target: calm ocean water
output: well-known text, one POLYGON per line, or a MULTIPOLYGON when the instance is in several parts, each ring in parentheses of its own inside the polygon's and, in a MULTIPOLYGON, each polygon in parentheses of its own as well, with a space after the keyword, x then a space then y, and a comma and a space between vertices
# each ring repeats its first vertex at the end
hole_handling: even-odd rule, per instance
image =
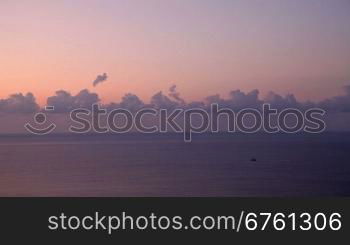
POLYGON ((350 196, 350 133, 327 133, 318 135, 269 135, 265 134, 245 135, 233 134, 195 135, 192 143, 184 143, 181 135, 141 135, 137 134, 123 135, 56 135, 41 137, 35 136, 0 136, 0 196, 350 196), (254 158, 258 161, 250 161, 254 158))

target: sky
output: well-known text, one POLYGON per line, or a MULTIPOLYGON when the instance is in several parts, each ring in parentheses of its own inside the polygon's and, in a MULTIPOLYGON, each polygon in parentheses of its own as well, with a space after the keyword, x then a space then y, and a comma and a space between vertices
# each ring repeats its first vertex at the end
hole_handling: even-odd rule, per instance
POLYGON ((311 100, 318 101, 340 94, 344 86, 350 85, 350 0, 250 0, 175 0, 171 1, 153 0, 54 0, 50 1, 28 0, 17 1, 7 0, 0 0, 0 99, 14 93, 33 93, 40 105, 46 104, 46 98, 54 95, 57 90, 65 90, 75 94, 83 89, 87 89, 98 94, 104 103, 118 100, 129 92, 135 93, 142 99, 146 101, 159 90, 167 91, 174 83, 185 100, 199 100, 210 94, 218 94, 226 95, 230 90, 240 89, 246 91, 257 89, 266 94, 271 90, 281 94, 293 93, 301 100, 311 100), (109 78, 94 87, 94 83, 99 75, 103 77, 105 72, 109 78))

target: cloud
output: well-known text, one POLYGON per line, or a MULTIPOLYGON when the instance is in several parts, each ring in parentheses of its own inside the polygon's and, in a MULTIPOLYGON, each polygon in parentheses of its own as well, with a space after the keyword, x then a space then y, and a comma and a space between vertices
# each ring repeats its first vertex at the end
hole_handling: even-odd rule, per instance
POLYGON ((261 106, 262 102, 258 97, 259 97, 259 91, 256 89, 246 93, 245 93, 239 90, 235 90, 230 92, 230 100, 229 100, 232 107, 237 109, 250 108, 256 108, 261 106))
POLYGON ((179 103, 170 99, 166 96, 160 91, 161 92, 159 92, 152 96, 150 104, 153 107, 156 109, 165 109, 172 110, 178 107, 179 107, 179 103))
MULTIPOLYGON (((222 97, 218 94, 211 95, 200 101, 185 102, 177 91, 175 85, 170 87, 168 96, 162 92, 158 92, 152 96, 149 103, 143 102, 137 95, 130 93, 125 94, 120 101, 101 106, 107 109, 113 109, 122 108, 135 112, 143 108, 166 109, 171 111, 177 108, 189 109, 194 108, 200 108, 209 111, 211 104, 216 103, 221 108, 229 108, 238 111, 245 108, 253 108, 260 109, 263 103, 270 103, 272 108, 280 110, 287 108, 295 108, 303 110, 310 108, 322 108, 327 112, 325 119, 327 123, 327 130, 334 131, 349 131, 350 113, 350 86, 346 86, 342 95, 331 97, 319 102, 306 102, 298 100, 296 96, 292 94, 282 95, 274 92, 270 92, 261 99, 260 92, 256 89, 246 92, 239 90, 233 90, 227 94, 227 97, 222 97)), ((36 102, 35 96, 31 93, 24 94, 19 93, 8 96, 8 98, 0 99, 0 115, 4 125, 2 132, 18 132, 19 128, 23 128, 23 124, 33 119, 32 113, 40 111, 40 107, 36 102)), ((98 94, 93 93, 85 89, 74 95, 64 90, 59 90, 54 95, 47 98, 47 106, 54 106, 54 112, 49 116, 54 117, 54 122, 58 124, 63 133, 69 124, 69 112, 74 109, 79 108, 91 109, 92 105, 100 102, 98 94)), ((152 122, 151 117, 146 119, 148 124, 152 122)), ((223 128, 227 128, 225 124, 220 124, 223 128)), ((180 117, 179 122, 182 122, 180 117)))
POLYGON ((222 98, 218 93, 207 97, 202 101, 195 101, 186 103, 180 96, 176 89, 176 85, 174 85, 169 88, 169 97, 164 95, 162 91, 155 94, 151 97, 150 104, 146 104, 139 99, 136 95, 130 93, 125 95, 120 103, 113 103, 108 107, 119 107, 134 110, 145 107, 149 107, 157 109, 167 109, 172 110, 176 108, 196 108, 209 109, 211 104, 215 103, 222 107, 230 108, 236 111, 246 108, 253 108, 257 109, 261 108, 264 103, 270 104, 272 108, 280 110, 287 108, 295 108, 305 110, 314 107, 319 107, 324 109, 328 112, 350 112, 350 86, 344 87, 345 95, 333 97, 317 103, 306 101, 307 102, 298 101, 294 94, 281 95, 272 91, 267 94, 264 98, 260 98, 260 94, 259 90, 255 89, 248 92, 244 92, 240 90, 233 90, 228 94, 228 98, 222 98))
POLYGON ((225 100, 221 98, 219 94, 214 94, 216 95, 212 95, 205 98, 205 104, 208 105, 216 103, 214 104, 218 104, 222 105, 226 103, 225 100))
POLYGON ((84 108, 91 108, 91 104, 92 105, 99 102, 100 101, 99 96, 95 93, 90 93, 87 89, 83 89, 85 90, 81 90, 75 97, 74 95, 74 105, 75 107, 84 108))
POLYGON ((109 109, 121 108, 126 109, 132 111, 136 111, 144 107, 146 107, 145 106, 144 102, 135 95, 131 93, 126 93, 122 98, 121 102, 119 103, 112 103, 106 106, 105 107, 109 109))
POLYGON ((134 111, 135 111, 144 107, 144 103, 135 95, 130 93, 126 93, 128 94, 124 95, 120 104, 121 107, 124 108, 134 111))
POLYGON ((180 103, 181 104, 185 104, 185 101, 180 97, 180 93, 177 92, 176 89, 177 86, 176 85, 172 85, 169 89, 169 97, 174 99, 176 101, 180 103))
POLYGON ((221 98, 219 94, 212 95, 205 98, 205 103, 208 107, 209 106, 214 103, 219 105, 220 106, 230 108, 235 110, 239 110, 245 108, 258 108, 262 105, 263 101, 259 100, 259 91, 255 89, 247 93, 245 93, 239 90, 234 90, 229 93, 229 97, 230 98, 226 99, 221 98))
MULTIPOLYGON (((160 91, 152 96, 148 104, 142 101, 137 95, 130 93, 125 94, 122 98, 120 102, 114 102, 103 106, 110 109, 119 108, 123 108, 132 111, 136 111, 142 108, 146 108, 165 109, 172 110, 176 108, 185 108, 183 109, 196 108, 209 109, 210 105, 215 103, 222 107, 230 108, 236 111, 246 108, 253 108, 260 109, 263 103, 269 103, 274 108, 280 110, 287 108, 296 108, 304 110, 313 107, 318 107, 323 109, 327 112, 350 112, 350 86, 344 87, 344 94, 339 96, 335 96, 324 100, 318 103, 298 101, 294 94, 281 95, 274 92, 269 92, 264 98, 260 98, 260 92, 256 89, 248 92, 244 92, 240 90, 233 90, 228 93, 228 97, 224 98, 217 94, 212 95, 207 97, 202 101, 185 102, 181 97, 175 84, 169 88, 169 92, 168 96, 164 94, 160 91)), ((90 92, 86 88, 77 94, 73 95, 67 91, 63 90, 59 90, 54 95, 47 98, 47 105, 54 106, 54 112, 61 113, 68 112, 76 108, 90 108, 94 104, 100 102, 98 94, 90 92)), ((4 113, 7 112, 22 113, 35 112, 40 109, 32 92, 25 95, 18 93, 10 96, 6 99, 0 99, 0 112, 4 113)))
POLYGON ((285 96, 284 97, 271 91, 271 92, 268 93, 263 102, 272 105, 270 106, 276 109, 293 108, 300 108, 301 106, 302 105, 298 102, 293 94, 288 94, 285 96))
POLYGON ((327 111, 346 112, 350 112, 350 85, 344 87, 344 95, 338 96, 336 96, 322 101, 317 105, 327 111))
POLYGON ((74 102, 74 98, 73 97, 70 93, 63 90, 58 90, 60 91, 56 91, 55 95, 47 98, 47 105, 49 106, 53 106, 55 112, 66 112, 72 109, 73 109, 74 102))
POLYGON ((101 74, 103 75, 98 75, 94 81, 93 80, 93 85, 94 87, 103 82, 107 80, 108 77, 106 73, 101 74))
POLYGON ((77 95, 73 96, 68 92, 63 90, 60 90, 55 93, 55 95, 47 98, 47 105, 49 106, 53 106, 54 108, 54 112, 59 113, 64 112, 68 112, 73 109, 78 108, 91 108, 92 105, 100 101, 99 96, 95 93, 91 93, 86 89, 80 91, 77 95))
POLYGON ((31 113, 35 112, 39 110, 39 106, 36 102, 34 95, 32 93, 28 93, 24 96, 21 92, 16 94, 10 95, 9 98, 5 99, 0 99, 0 112, 19 113, 31 113))

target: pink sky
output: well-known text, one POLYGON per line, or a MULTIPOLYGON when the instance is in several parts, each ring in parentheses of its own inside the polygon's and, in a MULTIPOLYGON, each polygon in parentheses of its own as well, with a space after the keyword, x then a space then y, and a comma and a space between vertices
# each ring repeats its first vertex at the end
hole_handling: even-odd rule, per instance
POLYGON ((85 88, 98 93, 104 102, 119 100, 121 96, 128 92, 135 93, 146 101, 159 90, 167 90, 172 84, 176 84, 183 97, 189 100, 201 99, 208 95, 218 93, 225 95, 232 89, 250 90, 256 88, 265 93, 272 90, 282 94, 293 93, 302 100, 310 99, 317 100, 339 94, 343 86, 350 83, 350 2, 345 0, 332 0, 288 1, 270 0, 266 1, 194 0, 165 1, 157 0, 143 1, 111 0, 47 1, 31 0, 17 1, 1 0, 0 8, 0 98, 19 92, 33 92, 40 104, 45 104, 46 97, 53 95, 56 90, 62 89, 75 93, 85 88), (91 84, 97 75, 105 72, 109 75, 108 81, 94 88, 91 84))

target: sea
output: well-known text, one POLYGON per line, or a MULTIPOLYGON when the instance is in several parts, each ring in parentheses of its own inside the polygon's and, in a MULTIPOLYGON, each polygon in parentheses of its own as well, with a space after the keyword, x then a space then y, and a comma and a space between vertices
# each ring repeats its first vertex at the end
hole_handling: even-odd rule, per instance
POLYGON ((226 133, 194 135, 190 143, 184 142, 182 134, 89 134, 85 135, 67 134, 56 134, 45 136, 23 135, 0 135, 0 196, 81 197, 205 197, 335 197, 350 196, 350 133, 329 132, 320 134, 248 134, 226 133))

